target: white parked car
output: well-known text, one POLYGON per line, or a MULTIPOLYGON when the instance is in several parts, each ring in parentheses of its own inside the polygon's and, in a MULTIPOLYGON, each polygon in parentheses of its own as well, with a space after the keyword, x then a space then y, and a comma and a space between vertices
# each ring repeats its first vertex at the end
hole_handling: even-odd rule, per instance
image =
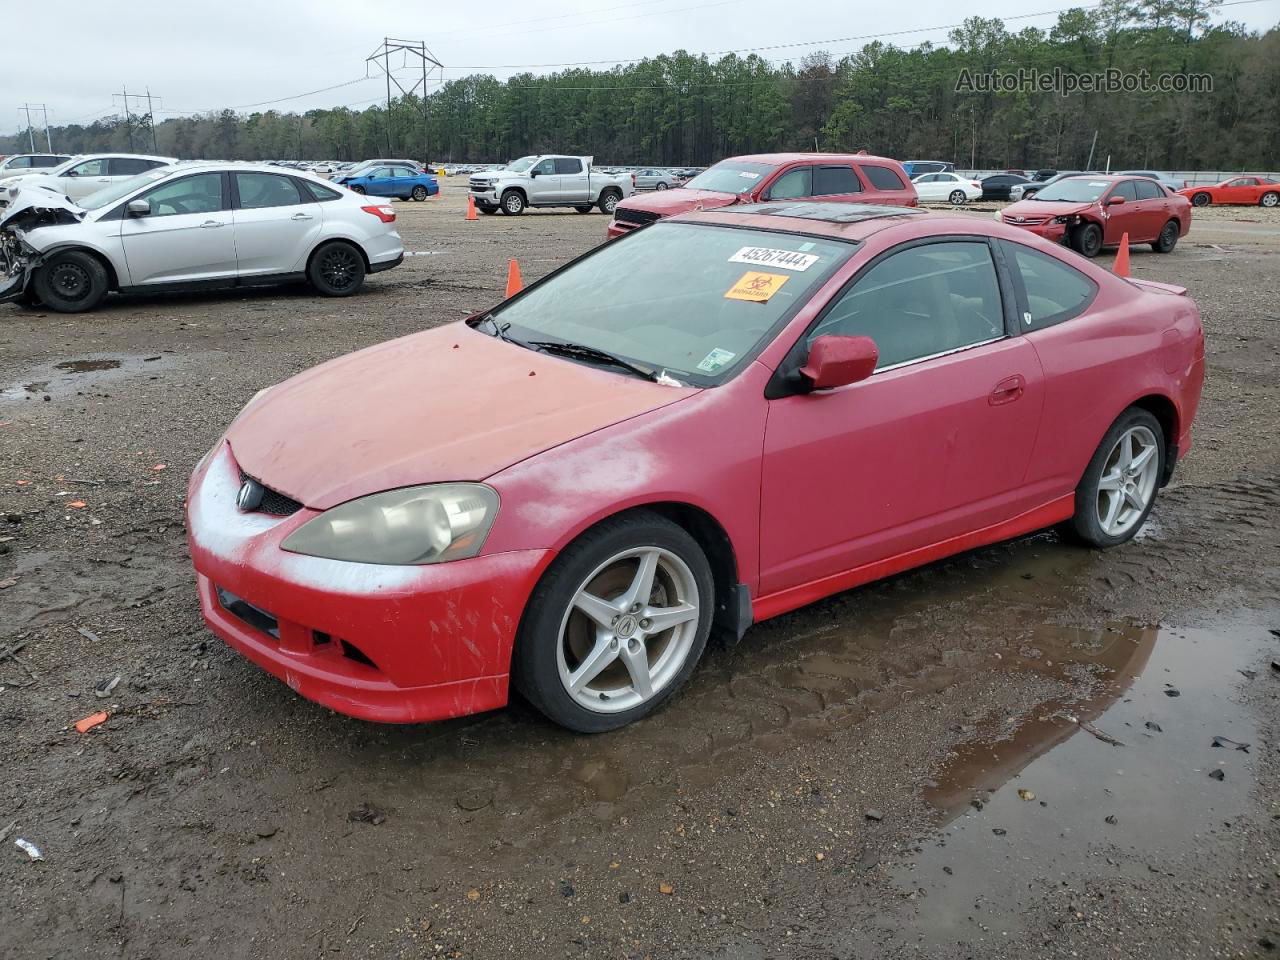
POLYGON ((469 180, 469 187, 476 206, 482 213, 492 214, 499 210, 510 216, 520 215, 529 207, 571 206, 579 213, 588 213, 595 207, 610 217, 617 203, 635 193, 636 179, 634 174, 610 175, 592 167, 593 156, 538 155, 520 158, 495 172, 472 175, 469 180))
POLYGON ((0 179, 28 176, 34 174, 47 174, 52 169, 72 159, 71 155, 45 153, 33 153, 29 154, 18 154, 7 157, 0 163, 0 179))
POLYGON ((911 180, 917 191, 919 202, 949 202, 954 205, 960 205, 966 202, 980 199, 983 192, 981 183, 950 172, 923 174, 911 180))
MULTIPOLYGON (((27 184, 46 186, 74 200, 79 200, 111 184, 120 182, 149 170, 177 163, 177 158, 129 154, 91 154, 75 157, 52 169, 24 178, 27 184)), ((0 179, 0 190, 11 184, 6 180, 0 179)))
POLYGON ((390 269, 403 261, 403 245, 394 225, 394 208, 330 184, 317 177, 251 164, 191 163, 155 169, 108 187, 75 203, 50 188, 22 183, 8 191, 9 204, 0 214, 0 301, 40 302, 59 312, 80 312, 94 308, 108 292, 169 291, 307 281, 323 295, 346 296, 359 291, 367 273, 390 269))

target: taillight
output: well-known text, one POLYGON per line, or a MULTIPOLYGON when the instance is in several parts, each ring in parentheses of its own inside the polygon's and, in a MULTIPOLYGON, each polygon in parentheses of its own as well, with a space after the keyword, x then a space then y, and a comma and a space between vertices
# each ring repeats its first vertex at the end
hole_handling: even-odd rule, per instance
POLYGON ((390 223, 396 221, 396 214, 394 208, 389 205, 372 205, 361 207, 363 211, 377 217, 384 223, 390 223))
POLYGON ((631 174, 631 178, 633 187, 635 186, 636 182, 636 175, 634 172, 631 174))

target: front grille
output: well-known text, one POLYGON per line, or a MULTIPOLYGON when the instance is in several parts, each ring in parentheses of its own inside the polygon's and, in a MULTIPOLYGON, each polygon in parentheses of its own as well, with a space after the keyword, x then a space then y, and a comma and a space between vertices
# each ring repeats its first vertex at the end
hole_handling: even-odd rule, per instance
POLYGON ((643 225, 659 220, 659 214, 650 211, 618 207, 614 211, 614 220, 637 225, 643 225))
POLYGON ((1047 218, 1025 218, 1021 220, 1017 220, 1011 217, 1006 216, 1003 218, 1005 223, 1016 226, 1029 226, 1040 225, 1047 222, 1047 218))
POLYGON ((264 492, 262 502, 254 511, 270 515, 283 517, 292 515, 303 507, 302 503, 268 487, 241 470, 239 479, 242 484, 247 480, 253 479, 263 486, 264 492))
POLYGON ((486 192, 491 188, 491 184, 486 181, 478 181, 472 180, 470 183, 470 189, 475 192, 486 192))

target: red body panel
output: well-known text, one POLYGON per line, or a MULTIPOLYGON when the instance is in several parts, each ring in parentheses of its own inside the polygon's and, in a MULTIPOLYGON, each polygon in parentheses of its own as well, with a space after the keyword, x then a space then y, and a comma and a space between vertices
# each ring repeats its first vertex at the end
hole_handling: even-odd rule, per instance
POLYGON ((557 554, 596 522, 634 506, 673 503, 702 512, 723 530, 732 548, 736 580, 750 589, 756 619, 773 616, 837 591, 969 548, 1051 525, 1071 515, 1075 486, 1105 431, 1126 406, 1142 401, 1166 417, 1179 456, 1186 453, 1203 380, 1204 346, 1197 308, 1181 288, 1121 278, 1025 230, 954 215, 921 214, 843 223, 708 211, 686 219, 855 239, 856 252, 737 376, 711 389, 672 388, 534 353, 454 324, 330 363, 279 386, 251 405, 192 478, 187 518, 204 616, 219 635, 305 696, 355 716, 391 721, 432 720, 505 704, 512 646, 528 597, 557 554), (856 384, 806 395, 765 396, 774 372, 828 302, 876 256, 909 241, 941 235, 992 236, 1033 248, 1087 275, 1098 289, 1083 314, 1066 322, 878 372, 856 384), (400 567, 338 562, 288 553, 279 548, 287 534, 332 504, 388 488, 437 481, 486 481, 502 502, 479 557, 434 565, 400 567), (287 519, 239 512, 234 504, 242 463, 248 473, 308 504, 287 519), (278 626, 273 635, 228 610, 216 587, 268 613, 278 626))
POLYGON ((1207 186, 1190 187, 1177 191, 1180 195, 1189 199, 1201 194, 1209 196, 1211 205, 1259 205, 1267 194, 1280 196, 1280 184, 1255 175, 1235 176, 1218 184, 1207 186))
POLYGON ((1052 242, 1066 242, 1072 224, 1058 223, 1055 218, 1068 217, 1097 224, 1103 229, 1103 246, 1117 246, 1126 232, 1130 243, 1149 243, 1157 239, 1168 220, 1175 220, 1179 226, 1179 236, 1186 236, 1191 224, 1191 204, 1185 197, 1163 191, 1161 197, 1116 204, 1107 204, 1117 184, 1130 180, 1140 183, 1145 178, 1106 176, 1092 178, 1114 184, 1096 203, 1029 199, 1015 202, 1001 212, 1001 222, 1032 232, 1052 242))
MULTIPOLYGON (((754 203, 766 198, 771 185, 789 171, 802 166, 829 165, 850 165, 857 173, 862 186, 862 192, 821 196, 823 201, 916 206, 918 199, 915 189, 905 171, 897 161, 865 154, 800 154, 753 155, 730 158, 726 162, 734 161, 773 164, 775 169, 760 178, 750 191, 737 195, 711 191, 683 189, 657 192, 634 196, 618 204, 617 209, 639 211, 656 220, 697 210, 709 210, 742 203, 754 203), (905 186, 900 190, 884 190, 872 184, 862 167, 867 164, 892 168, 905 186)), ((616 212, 607 229, 607 235, 611 240, 641 225, 619 217, 616 212)))

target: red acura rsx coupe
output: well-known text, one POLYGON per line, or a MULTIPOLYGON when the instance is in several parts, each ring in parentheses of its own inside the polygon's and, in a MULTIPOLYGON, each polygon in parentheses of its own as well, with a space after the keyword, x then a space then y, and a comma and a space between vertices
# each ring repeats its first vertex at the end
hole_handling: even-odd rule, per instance
POLYGON ((429 721, 503 706, 511 683, 549 717, 580 732, 613 729, 651 712, 686 682, 713 631, 736 638, 754 622, 949 554, 1057 525, 1068 538, 1105 548, 1133 537, 1188 446, 1203 381, 1204 345, 1198 309, 1182 287, 1118 278, 1046 239, 998 223, 904 208, 788 201, 693 213, 661 221, 593 250, 488 312, 338 358, 257 394, 194 471, 188 497, 189 539, 204 616, 215 633, 301 694, 343 713, 385 722, 429 721))

